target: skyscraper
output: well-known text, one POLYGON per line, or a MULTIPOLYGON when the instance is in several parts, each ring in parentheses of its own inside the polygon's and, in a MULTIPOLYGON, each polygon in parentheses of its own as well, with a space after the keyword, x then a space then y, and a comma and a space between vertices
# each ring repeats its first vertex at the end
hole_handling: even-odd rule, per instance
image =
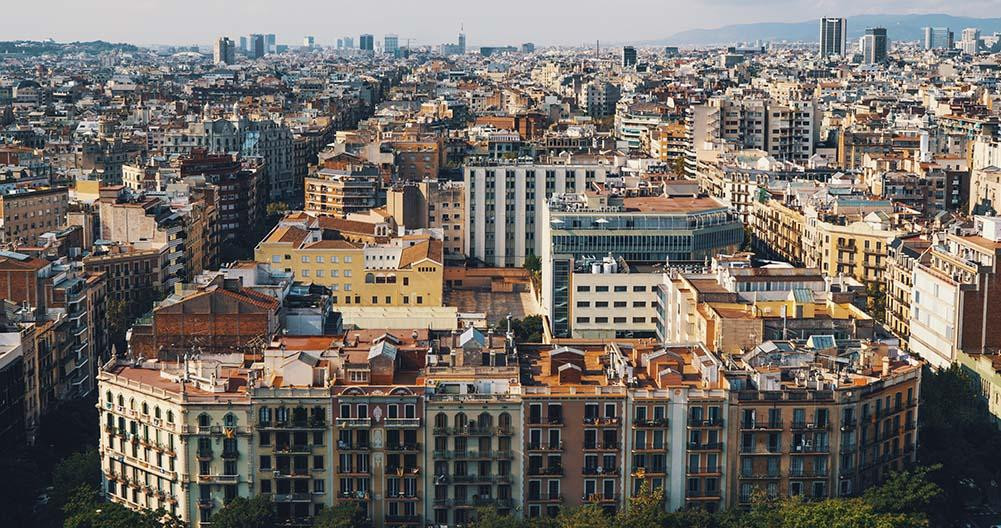
POLYGON ((637 61, 637 54, 636 49, 632 46, 624 46, 622 50, 622 57, 621 59, 622 67, 627 68, 635 66, 637 61))
POLYGON ((464 32, 460 31, 458 35, 458 42, 457 42, 459 54, 462 55, 466 53, 466 42, 467 44, 466 36, 464 32))
POLYGON ((233 64, 235 61, 235 43, 227 37, 220 37, 215 44, 213 52, 213 60, 215 64, 233 64))
POLYGON ((309 49, 311 49, 315 47, 315 37, 313 36, 305 36, 303 40, 303 46, 309 49))
POLYGON ((879 27, 866 29, 865 33, 860 42, 862 50, 863 60, 864 64, 875 64, 880 63, 886 60, 888 54, 889 42, 886 29, 879 27))
POLYGON ((252 58, 257 59, 263 57, 266 49, 265 40, 265 36, 261 34, 253 34, 249 36, 248 49, 248 55, 252 58))
POLYGON ((924 27, 924 35, 923 46, 925 50, 938 49, 949 49, 953 48, 954 42, 954 37, 953 33, 949 28, 943 27, 924 27))
POLYGON ((239 37, 240 44, 240 48, 239 48, 241 52, 246 53, 248 50, 248 41, 246 36, 243 36, 239 37))
POLYGON ((960 48, 964 54, 974 55, 979 51, 981 33, 978 28, 965 28, 962 32, 962 38, 959 44, 960 48))
POLYGON ((355 48, 354 39, 353 37, 347 36, 343 38, 343 47, 346 49, 353 49, 355 48))
POLYGON ((395 34, 386 34, 384 38, 383 52, 388 55, 397 55, 399 48, 399 37, 395 34))
POLYGON ((846 43, 847 26, 845 18, 836 18, 826 17, 821 19, 820 26, 820 56, 825 57, 833 55, 841 56, 845 55, 846 43))
POLYGON ((359 47, 362 51, 370 54, 374 53, 374 39, 373 35, 369 34, 362 34, 359 38, 359 47))
POLYGON ((266 53, 276 53, 276 34, 267 34, 265 38, 266 53))

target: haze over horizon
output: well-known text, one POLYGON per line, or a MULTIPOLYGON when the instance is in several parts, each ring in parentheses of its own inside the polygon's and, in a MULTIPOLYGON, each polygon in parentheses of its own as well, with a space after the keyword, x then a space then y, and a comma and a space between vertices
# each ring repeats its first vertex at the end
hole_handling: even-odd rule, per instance
POLYGON ((386 0, 376 3, 335 3, 316 0, 292 0, 277 4, 267 0, 243 0, 239 3, 223 0, 91 0, 87 2, 64 0, 43 0, 6 6, 4 17, 0 18, 0 32, 5 40, 101 40, 139 44, 207 44, 222 35, 233 37, 253 33, 275 33, 280 43, 299 44, 305 34, 316 36, 318 45, 331 45, 340 37, 371 33, 379 40, 386 33, 399 34, 401 45, 411 38, 416 46, 454 41, 461 25, 469 37, 469 45, 492 45, 534 42, 539 45, 592 43, 596 39, 615 42, 661 39, 683 30, 759 22, 799 22, 823 16, 847 16, 863 14, 941 13, 959 16, 985 17, 1001 13, 1001 0, 975 0, 958 5, 941 0, 890 0, 876 3, 853 0, 813 0, 806 2, 791 0, 697 0, 691 3, 678 0, 621 0, 612 6, 592 0, 509 1, 500 9, 460 0, 434 0, 423 4, 409 0, 386 0), (45 14, 44 23, 31 22, 41 9, 45 14))

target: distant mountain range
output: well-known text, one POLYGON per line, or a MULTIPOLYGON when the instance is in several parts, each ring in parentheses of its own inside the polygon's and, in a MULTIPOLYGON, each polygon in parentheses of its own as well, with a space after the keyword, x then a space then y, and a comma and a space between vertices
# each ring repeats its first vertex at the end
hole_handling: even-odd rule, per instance
MULTIPOLYGON (((697 29, 680 32, 663 39, 641 42, 636 44, 651 46, 673 45, 680 46, 704 46, 757 41, 780 41, 819 42, 819 19, 795 23, 758 23, 731 25, 715 29, 697 29)), ((883 15, 862 15, 847 17, 848 40, 858 39, 868 27, 886 27, 890 40, 905 41, 922 40, 924 27, 948 27, 954 32, 957 42, 963 28, 978 27, 984 35, 1001 31, 1001 18, 984 18, 964 17, 941 14, 920 14, 898 15, 887 14, 883 15)))

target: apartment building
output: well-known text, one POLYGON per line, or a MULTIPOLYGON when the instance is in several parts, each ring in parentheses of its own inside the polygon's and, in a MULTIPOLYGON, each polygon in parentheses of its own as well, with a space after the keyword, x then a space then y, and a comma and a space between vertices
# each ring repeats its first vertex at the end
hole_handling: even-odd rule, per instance
POLYGON ((615 173, 615 169, 601 159, 578 157, 568 157, 539 162, 497 162, 469 165, 464 168, 465 216, 466 222, 465 245, 468 256, 489 266, 520 267, 528 255, 541 255, 546 242, 542 240, 543 216, 547 200, 555 194, 583 192, 596 183, 603 183, 609 175, 615 173))
POLYGON ((573 320, 571 337, 588 339, 607 338, 633 338, 656 337, 657 307, 656 290, 662 279, 653 266, 636 266, 607 256, 600 259, 583 259, 575 260, 569 283, 574 299, 568 316, 573 320))
POLYGON ((929 249, 922 253, 914 265, 910 315, 910 350, 938 368, 945 368, 957 361, 959 352, 988 353, 1001 347, 1001 336, 990 330, 998 314, 993 291, 998 281, 997 265, 1001 250, 1001 220, 997 217, 975 217, 974 229, 959 229, 936 237, 929 249))
POLYGON ((803 246, 802 242, 805 219, 800 210, 778 197, 770 197, 766 199, 756 199, 751 202, 748 224, 752 239, 752 249, 760 255, 784 261, 794 265, 802 265, 804 261, 803 246))
POLYGON ((335 305, 413 307, 442 306, 443 274, 442 242, 427 235, 412 235, 390 238, 389 224, 370 224, 381 242, 371 243, 348 240, 354 235, 341 229, 362 222, 343 222, 332 218, 299 213, 288 214, 255 248, 255 260, 274 269, 293 273, 296 280, 322 285, 332 290, 332 298, 335 305))
POLYGON ((885 275, 885 322, 888 329, 901 339, 901 344, 906 348, 910 330, 910 325, 913 284, 914 266, 924 252, 930 247, 931 243, 927 238, 917 235, 895 239, 891 244, 888 251, 887 269, 885 275))
POLYGON ((0 242, 6 243, 31 242, 44 233, 62 229, 66 224, 66 215, 68 208, 68 189, 64 187, 22 188, 9 190, 0 194, 0 219, 2 230, 2 238, 0 242))
POLYGON ((230 154, 209 154, 203 149, 194 149, 189 157, 180 158, 178 170, 181 177, 199 179, 213 187, 214 194, 217 195, 218 235, 220 241, 233 241, 254 228, 265 213, 267 191, 265 184, 264 166, 257 160, 241 161, 238 156, 230 154))
POLYGON ((747 507, 756 488, 771 497, 802 496, 812 500, 855 495, 887 478, 892 473, 915 463, 921 362, 878 344, 863 343, 847 347, 828 336, 815 335, 805 342, 767 341, 732 359, 733 364, 725 373, 729 399, 726 434, 730 447, 725 488, 731 491, 725 502, 728 507, 747 507), (846 359, 852 366, 846 369, 838 365, 846 359))
POLYGON ((691 146, 685 125, 681 123, 658 125, 641 136, 641 146, 650 156, 663 162, 672 163, 679 159, 683 159, 691 146))
POLYGON ((386 212, 393 217, 398 225, 410 230, 426 228, 440 231, 442 235, 443 251, 446 261, 458 262, 465 259, 465 195, 463 182, 426 180, 410 184, 399 185, 387 190, 386 212))
MULTIPOLYGON (((849 276, 865 284, 881 287, 884 280, 889 245, 905 231, 894 227, 892 220, 886 213, 879 211, 864 213, 868 200, 843 200, 839 205, 850 211, 863 209, 863 215, 828 212, 809 206, 804 209, 803 247, 804 263, 807 267, 818 268, 827 277, 849 276)), ((877 206, 888 207, 890 203, 885 203, 877 206)))
POLYGON ((832 335, 839 339, 867 339, 873 336, 874 326, 872 318, 853 304, 856 295, 848 290, 843 283, 827 280, 815 269, 793 268, 752 268, 747 264, 715 260, 706 270, 685 272, 674 269, 662 274, 663 280, 657 291, 658 309, 657 333, 663 342, 700 342, 714 352, 735 353, 753 347, 765 340, 798 338, 805 339, 814 334, 832 335))
MULTIPOLYGON (((82 258, 84 269, 90 272, 102 272, 106 274, 108 283, 108 297, 110 301, 120 301, 128 305, 139 304, 156 300, 165 293, 161 289, 165 277, 162 271, 168 266, 167 245, 144 248, 140 242, 138 245, 116 244, 98 244, 92 254, 82 258)), ((134 317, 142 314, 136 313, 129 313, 134 317)))
POLYGON ((719 253, 731 253, 739 249, 743 235, 743 228, 733 211, 714 199, 701 197, 669 197, 661 195, 644 195, 630 196, 609 190, 600 192, 558 194, 549 201, 542 217, 542 305, 549 319, 552 336, 571 337, 576 322, 570 318, 571 304, 576 302, 576 292, 570 290, 572 273, 577 263, 608 255, 631 263, 647 265, 705 261, 719 253))
POLYGON ((343 170, 321 168, 305 178, 305 211, 318 214, 326 214, 344 217, 353 213, 363 213, 377 206, 378 191, 381 187, 378 168, 373 165, 366 168, 347 169, 343 170))

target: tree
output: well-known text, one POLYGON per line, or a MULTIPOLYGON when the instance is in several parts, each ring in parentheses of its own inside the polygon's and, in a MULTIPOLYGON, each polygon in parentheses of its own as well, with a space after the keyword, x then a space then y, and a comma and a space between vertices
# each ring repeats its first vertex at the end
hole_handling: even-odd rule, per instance
POLYGON ((324 509, 314 519, 314 528, 369 528, 371 525, 367 520, 367 515, 364 509, 357 504, 349 503, 337 505, 331 508, 324 509))
POLYGON ((472 523, 473 528, 525 528, 528 523, 510 514, 501 515, 496 508, 483 507, 477 509, 476 520, 472 523))
POLYGON ((100 458, 96 450, 90 448, 89 450, 72 454, 58 463, 53 470, 52 479, 52 490, 50 499, 53 507, 61 510, 71 496, 83 486, 88 486, 96 491, 99 487, 101 476, 100 458))
POLYGON ((268 217, 276 218, 284 215, 289 209, 288 205, 283 202, 272 202, 267 204, 266 209, 266 213, 268 217))
POLYGON ((69 496, 63 510, 65 517, 63 528, 184 528, 185 524, 176 517, 161 509, 154 511, 135 511, 118 504, 110 502, 102 502, 100 493, 94 488, 88 485, 82 485, 73 493, 69 496))
POLYGON ((537 274, 541 272, 541 260, 538 256, 534 255, 528 255, 525 259, 523 266, 526 270, 533 274, 537 274))
MULTIPOLYGON (((512 318, 510 322, 512 332, 517 343, 541 343, 543 327, 541 315, 533 315, 520 319, 512 318)), ((507 326, 507 319, 498 321, 496 328, 505 331, 507 326)))
POLYGON ((638 493, 632 496, 624 511, 620 512, 616 517, 615 526, 623 528, 644 528, 652 526, 663 526, 668 518, 664 507, 665 493, 663 487, 651 490, 644 481, 638 493))
POLYGON ((685 160, 684 156, 677 156, 671 163, 672 169, 675 175, 679 177, 683 177, 686 173, 685 166, 685 160))
POLYGON ((213 528, 270 528, 275 526, 275 515, 272 502, 269 497, 259 495, 249 499, 241 497, 236 498, 227 503, 220 511, 213 515, 212 520, 213 528))
POLYGON ((32 526, 36 520, 33 510, 34 505, 42 486, 39 469, 32 458, 23 453, 6 453, 0 459, 0 505, 3 509, 3 525, 16 526, 32 526))
POLYGON ((878 322, 885 322, 885 317, 886 293, 882 287, 877 283, 868 283, 866 292, 867 298, 867 312, 878 322))
POLYGON ((616 526, 613 521, 597 503, 589 503, 578 507, 561 509, 554 523, 555 528, 607 528, 610 526, 616 526))
POLYGON ((929 515, 941 508, 942 489, 929 479, 929 474, 939 470, 942 466, 918 467, 911 470, 893 473, 889 479, 880 486, 867 490, 863 496, 866 503, 873 507, 874 511, 885 514, 897 514, 906 516, 916 523, 927 522, 929 515))

